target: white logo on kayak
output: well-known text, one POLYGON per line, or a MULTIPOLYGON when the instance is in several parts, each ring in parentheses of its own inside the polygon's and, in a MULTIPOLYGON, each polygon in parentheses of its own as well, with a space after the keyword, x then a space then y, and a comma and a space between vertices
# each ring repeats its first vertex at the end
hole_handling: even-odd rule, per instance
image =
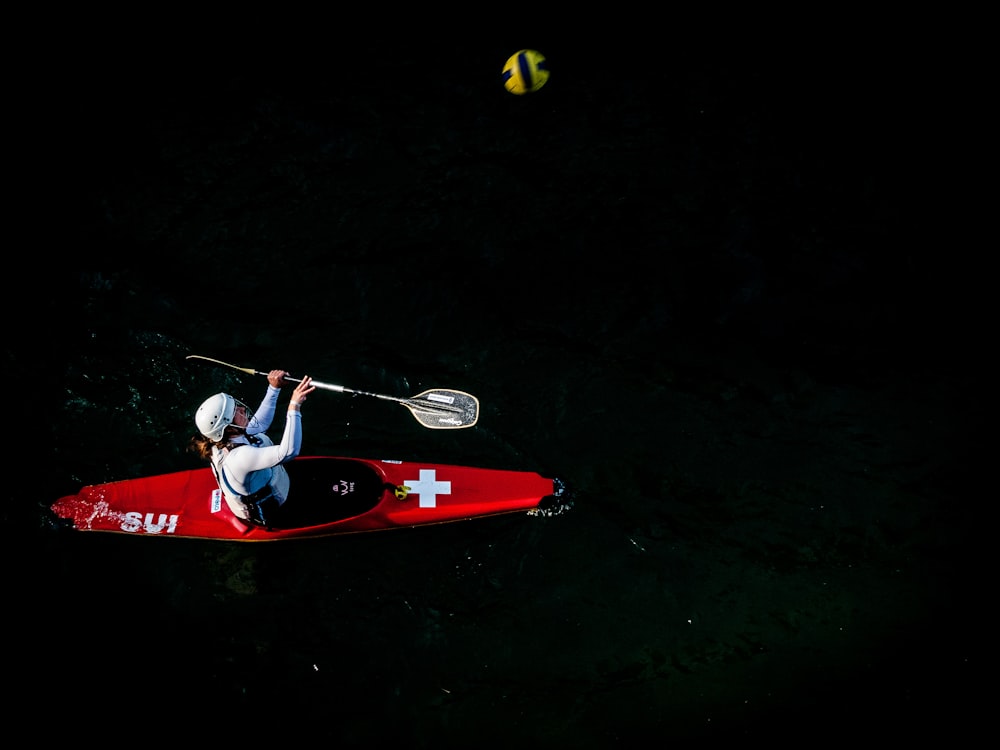
POLYGON ((162 533, 171 534, 175 532, 179 518, 179 514, 170 514, 160 513, 157 519, 154 513, 146 513, 144 517, 141 512, 126 512, 120 528, 126 532, 135 532, 144 531, 151 534, 158 534, 162 533))
POLYGON ((418 480, 405 480, 404 484, 409 488, 409 494, 419 494, 419 508, 431 508, 436 507, 436 495, 446 495, 451 494, 451 481, 437 481, 435 469, 420 469, 418 480))

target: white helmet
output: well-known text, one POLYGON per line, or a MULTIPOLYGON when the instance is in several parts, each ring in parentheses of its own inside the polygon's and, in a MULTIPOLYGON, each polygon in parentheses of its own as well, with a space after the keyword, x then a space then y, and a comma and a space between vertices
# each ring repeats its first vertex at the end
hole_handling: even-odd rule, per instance
POLYGON ((217 442, 221 440, 225 430, 233 421, 238 402, 231 396, 225 393, 218 393, 205 400, 197 411, 195 417, 196 424, 201 434, 213 441, 217 442))

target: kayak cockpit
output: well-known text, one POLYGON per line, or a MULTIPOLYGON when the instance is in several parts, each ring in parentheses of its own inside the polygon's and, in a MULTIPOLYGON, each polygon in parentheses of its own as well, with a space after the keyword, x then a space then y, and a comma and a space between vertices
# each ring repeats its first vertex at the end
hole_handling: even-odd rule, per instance
POLYGON ((341 458, 297 458, 285 464, 290 480, 289 496, 275 516, 272 528, 289 529, 323 525, 364 514, 378 505, 388 488, 385 478, 374 465, 365 461, 341 458))

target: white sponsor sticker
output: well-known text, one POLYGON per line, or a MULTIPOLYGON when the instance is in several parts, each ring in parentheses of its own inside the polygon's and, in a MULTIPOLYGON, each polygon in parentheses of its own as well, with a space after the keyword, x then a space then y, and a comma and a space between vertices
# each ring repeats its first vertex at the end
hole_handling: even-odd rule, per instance
POLYGON ((448 404, 454 404, 454 397, 436 393, 432 393, 427 395, 427 400, 431 401, 435 401, 448 404))

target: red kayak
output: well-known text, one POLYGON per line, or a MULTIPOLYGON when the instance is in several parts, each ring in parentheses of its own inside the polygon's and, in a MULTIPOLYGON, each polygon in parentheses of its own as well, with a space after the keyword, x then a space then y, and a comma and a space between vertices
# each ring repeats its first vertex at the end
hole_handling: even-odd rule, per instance
POLYGON ((72 522, 73 529, 138 535, 242 541, 265 541, 326 536, 443 523, 516 512, 536 514, 558 505, 565 490, 561 481, 530 472, 401 461, 309 456, 299 457, 287 464, 292 490, 281 511, 280 527, 268 528, 247 525, 229 510, 210 467, 84 487, 78 494, 60 498, 51 508, 58 516, 72 522))

